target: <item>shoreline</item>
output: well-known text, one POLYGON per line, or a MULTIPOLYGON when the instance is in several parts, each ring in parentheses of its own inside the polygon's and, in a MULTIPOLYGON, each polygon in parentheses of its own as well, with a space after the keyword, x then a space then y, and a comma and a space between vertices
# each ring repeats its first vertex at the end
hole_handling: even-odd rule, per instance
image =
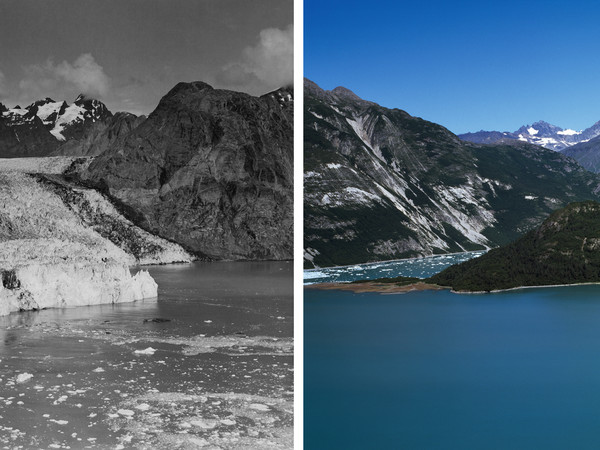
POLYGON ((304 289, 333 290, 338 290, 351 291, 355 293, 361 293, 370 292, 384 294, 401 294, 426 290, 450 290, 451 293, 456 294, 476 295, 481 294, 493 294, 525 289, 548 288, 552 288, 593 285, 600 285, 600 281, 592 282, 544 285, 520 286, 511 288, 486 291, 457 291, 448 286, 442 286, 424 282, 420 282, 399 286, 393 283, 378 283, 374 282, 353 283, 349 282, 343 283, 318 283, 303 285, 304 289))
POLYGON ((576 286, 600 285, 600 281, 596 282, 592 282, 572 283, 563 284, 541 285, 535 285, 521 286, 503 289, 499 289, 487 291, 459 291, 451 290, 452 293, 461 294, 488 294, 501 293, 511 291, 524 289, 547 288, 569 287, 576 286))
POLYGON ((432 284, 420 282, 400 286, 392 283, 363 282, 365 283, 317 283, 306 285, 303 288, 325 290, 341 290, 350 291, 357 293, 371 292, 385 294, 402 294, 412 292, 427 290, 447 290, 451 288, 432 284))

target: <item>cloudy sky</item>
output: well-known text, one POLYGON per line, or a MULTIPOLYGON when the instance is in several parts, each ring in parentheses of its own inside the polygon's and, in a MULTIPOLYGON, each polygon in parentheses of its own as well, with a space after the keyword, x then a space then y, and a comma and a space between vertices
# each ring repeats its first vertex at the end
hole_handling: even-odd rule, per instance
POLYGON ((82 92, 103 100, 112 112, 127 111, 147 114, 153 110, 162 96, 180 81, 204 81, 216 87, 237 90, 259 95, 292 82, 293 50, 293 0, 0 0, 0 102, 10 107, 17 105, 25 106, 38 99, 46 97, 71 102, 82 92))

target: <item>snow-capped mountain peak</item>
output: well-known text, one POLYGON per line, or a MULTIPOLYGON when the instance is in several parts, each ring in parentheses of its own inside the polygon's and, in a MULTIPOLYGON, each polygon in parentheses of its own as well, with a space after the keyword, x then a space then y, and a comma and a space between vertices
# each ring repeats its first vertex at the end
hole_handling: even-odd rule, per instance
POLYGON ((458 135, 461 139, 472 142, 491 144, 499 142, 501 140, 508 140, 512 139, 530 143, 554 150, 559 151, 582 142, 586 142, 595 137, 600 135, 600 121, 585 130, 576 131, 572 129, 564 129, 544 121, 539 121, 530 125, 526 125, 511 133, 507 132, 502 133, 495 131, 481 131, 474 133, 469 133, 458 135))
POLYGON ((17 105, 13 108, 0 110, 2 120, 8 127, 18 127, 28 123, 47 130, 57 141, 63 141, 73 138, 78 138, 87 126, 92 123, 109 119, 113 115, 103 103, 98 100, 80 94, 72 105, 64 101, 56 101, 48 97, 34 102, 24 109, 17 105))

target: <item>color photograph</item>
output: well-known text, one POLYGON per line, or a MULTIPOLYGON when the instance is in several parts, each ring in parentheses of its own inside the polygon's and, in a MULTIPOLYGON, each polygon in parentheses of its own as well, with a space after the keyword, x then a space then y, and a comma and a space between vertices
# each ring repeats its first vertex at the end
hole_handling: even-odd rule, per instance
POLYGON ((304 444, 306 449, 539 449, 596 448, 600 383, 600 302, 600 93, 596 84, 600 61, 596 55, 598 6, 591 2, 473 2, 469 1, 373 2, 304 0, 304 218, 304 444))

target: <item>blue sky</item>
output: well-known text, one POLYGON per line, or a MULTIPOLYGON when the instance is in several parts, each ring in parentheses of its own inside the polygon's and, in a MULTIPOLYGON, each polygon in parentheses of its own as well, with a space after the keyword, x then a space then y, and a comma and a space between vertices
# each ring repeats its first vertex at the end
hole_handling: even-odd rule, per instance
POLYGON ((361 97, 391 108, 400 108, 411 114, 443 125, 456 133, 484 130, 515 131, 519 126, 543 120, 565 128, 584 129, 600 119, 600 5, 590 1, 481 1, 406 1, 304 0, 304 75, 326 90, 342 85, 352 90, 361 97))

